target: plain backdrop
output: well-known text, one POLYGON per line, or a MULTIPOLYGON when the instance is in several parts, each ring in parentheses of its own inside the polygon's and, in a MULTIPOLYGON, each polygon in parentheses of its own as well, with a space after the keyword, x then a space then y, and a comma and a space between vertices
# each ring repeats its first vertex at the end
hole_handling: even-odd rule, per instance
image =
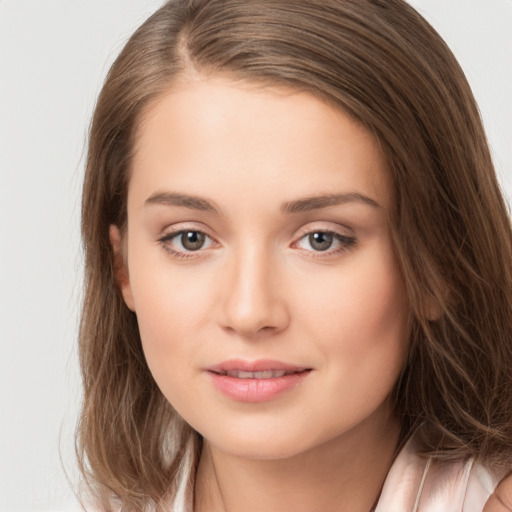
MULTIPOLYGON (((75 511, 79 509, 67 478, 76 483, 73 435, 80 397, 76 349, 76 338, 80 300, 81 261, 79 235, 79 207, 86 134, 95 99, 109 66, 132 31, 161 4, 161 0, 0 0, 0 508, 1 512, 75 511)), ((420 10, 448 42, 464 68, 479 103, 499 174, 506 196, 512 197, 512 0, 411 0, 412 4, 420 10)))

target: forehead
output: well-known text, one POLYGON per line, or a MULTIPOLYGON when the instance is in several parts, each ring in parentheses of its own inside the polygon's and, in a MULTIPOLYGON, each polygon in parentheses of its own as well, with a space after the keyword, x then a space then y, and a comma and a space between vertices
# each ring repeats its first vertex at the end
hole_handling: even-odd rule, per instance
POLYGON ((342 111, 332 107, 310 94, 283 87, 250 85, 217 78, 183 80, 156 99, 144 112, 137 128, 135 150, 129 191, 142 197, 142 190, 147 196, 159 189, 184 189, 188 192, 202 194, 207 189, 214 192, 223 186, 238 196, 250 201, 256 198, 258 193, 287 200, 306 194, 360 191, 378 197, 381 204, 387 206, 390 200, 390 183, 385 157, 376 139, 363 127, 342 111))

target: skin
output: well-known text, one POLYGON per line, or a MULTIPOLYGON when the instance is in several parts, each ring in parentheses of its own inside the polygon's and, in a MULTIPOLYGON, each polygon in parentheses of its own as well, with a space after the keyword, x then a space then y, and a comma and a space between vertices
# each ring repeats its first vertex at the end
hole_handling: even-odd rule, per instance
POLYGON ((119 260, 119 281, 126 304, 136 313, 146 360, 160 389, 179 414, 205 438, 196 480, 195 511, 336 511, 342 502, 346 510, 367 512, 375 501, 395 453, 399 427, 387 400, 402 367, 407 347, 409 310, 403 281, 393 251, 387 219, 393 201, 386 161, 375 139, 357 123, 308 94, 282 88, 241 85, 224 78, 187 77, 175 85, 147 109, 140 123, 128 194, 128 226, 123 238, 115 226, 111 226, 111 241, 119 260), (271 359, 310 369, 302 383, 268 400, 252 403, 237 401, 214 388, 208 368, 233 358, 249 361, 271 359), (300 209, 303 198, 343 195, 344 201, 328 205, 309 202, 310 210, 300 209), (205 233, 204 244, 191 250, 183 246, 182 232, 205 233), (311 241, 311 233, 335 233, 331 247, 321 251, 311 241))

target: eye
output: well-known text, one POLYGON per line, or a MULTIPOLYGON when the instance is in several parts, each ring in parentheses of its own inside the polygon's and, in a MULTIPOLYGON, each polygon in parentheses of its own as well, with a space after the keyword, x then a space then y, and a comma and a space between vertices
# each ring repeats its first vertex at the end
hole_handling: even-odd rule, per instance
POLYGON ((182 246, 185 250, 194 251, 201 249, 204 245, 207 236, 203 233, 198 231, 186 231, 178 235, 178 239, 182 246))
POLYGON ((332 233, 318 232, 308 234, 308 243, 314 250, 319 251, 324 251, 328 249, 332 246, 334 239, 334 234, 332 233))
POLYGON ((345 236, 332 231, 324 231, 318 230, 306 234, 297 241, 294 245, 301 249, 314 252, 333 254, 347 250, 356 243, 356 238, 345 236))
POLYGON ((204 232, 197 230, 182 230, 171 233, 168 233, 161 238, 159 240, 167 251, 176 256, 181 257, 188 257, 190 253, 197 252, 201 250, 207 249, 214 245, 215 241, 204 232))

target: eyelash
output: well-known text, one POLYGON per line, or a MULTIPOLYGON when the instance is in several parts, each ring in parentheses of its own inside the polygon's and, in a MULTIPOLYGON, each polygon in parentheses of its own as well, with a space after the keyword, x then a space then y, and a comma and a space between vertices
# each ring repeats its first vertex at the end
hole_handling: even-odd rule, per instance
MULTIPOLYGON (((356 238, 343 235, 331 230, 326 230, 316 229, 303 233, 299 239, 290 246, 295 247, 303 240, 315 234, 320 234, 332 236, 334 241, 338 241, 339 247, 333 250, 330 247, 323 251, 307 250, 306 251, 314 254, 314 258, 323 258, 336 255, 347 251, 353 248, 357 242, 356 238)), ((196 250, 177 250, 171 246, 172 240, 180 237, 187 233, 194 233, 205 236, 205 238, 216 244, 219 243, 203 231, 195 229, 184 229, 168 233, 157 240, 169 254, 170 253, 173 257, 180 259, 186 259, 198 257, 198 253, 204 251, 203 247, 196 250)))
POLYGON ((218 243, 213 238, 203 231, 195 229, 183 229, 173 232, 167 233, 158 240, 166 251, 170 253, 173 256, 179 259, 187 259, 197 257, 197 253, 200 253, 203 248, 202 247, 196 251, 188 250, 178 250, 174 249, 171 245, 171 241, 182 236, 187 233, 196 233, 204 236, 211 241, 218 243))
POLYGON ((303 234, 297 241, 292 244, 292 247, 297 246, 301 241, 305 240, 313 235, 318 234, 332 236, 332 244, 338 242, 338 247, 334 249, 330 247, 323 251, 311 249, 312 250, 305 250, 314 254, 313 258, 323 258, 337 255, 345 252, 351 249, 356 245, 357 241, 355 237, 346 236, 331 230, 313 229, 303 234))

